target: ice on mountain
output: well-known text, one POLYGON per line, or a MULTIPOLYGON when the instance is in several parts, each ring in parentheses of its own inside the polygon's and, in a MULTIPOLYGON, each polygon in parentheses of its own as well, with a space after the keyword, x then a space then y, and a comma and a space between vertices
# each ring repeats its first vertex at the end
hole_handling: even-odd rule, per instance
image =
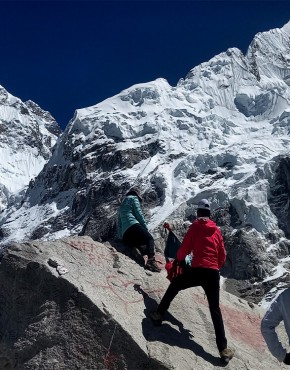
POLYGON ((290 111, 288 110, 289 111, 285 110, 280 116, 275 119, 272 120, 271 123, 273 126, 272 134, 276 136, 276 135, 283 136, 281 135, 289 136, 290 134, 290 111))

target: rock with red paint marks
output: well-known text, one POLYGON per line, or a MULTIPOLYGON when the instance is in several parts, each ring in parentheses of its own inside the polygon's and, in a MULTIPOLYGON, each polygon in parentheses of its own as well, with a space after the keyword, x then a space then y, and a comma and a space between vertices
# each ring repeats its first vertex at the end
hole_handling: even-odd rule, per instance
MULTIPOLYGON (((37 241, 11 245, 4 253, 0 265, 0 353, 7 369, 40 369, 141 370, 145 369, 160 370, 164 369, 195 370, 219 369, 223 367, 216 347, 214 331, 209 312, 207 301, 201 288, 194 288, 180 292, 174 300, 165 316, 161 327, 155 327, 149 318, 149 313, 156 308, 169 283, 164 269, 160 274, 149 272, 134 262, 125 247, 115 242, 103 244, 94 241, 88 237, 77 237, 45 242, 37 241), (61 262, 68 269, 64 275, 60 275, 55 267, 47 262, 53 259, 61 262)), ((229 346, 235 350, 235 355, 226 368, 234 370, 246 369, 257 370, 268 369, 275 370, 284 368, 269 354, 260 332, 260 323, 263 312, 260 308, 221 290, 221 305, 229 346)), ((278 331, 282 342, 286 343, 285 333, 282 326, 278 331)), ((161 267, 164 262, 163 256, 157 255, 161 267)))

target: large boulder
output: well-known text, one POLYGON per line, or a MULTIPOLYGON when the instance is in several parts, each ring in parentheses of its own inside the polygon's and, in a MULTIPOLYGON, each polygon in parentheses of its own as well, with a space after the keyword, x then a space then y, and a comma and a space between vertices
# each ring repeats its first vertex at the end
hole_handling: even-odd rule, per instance
MULTIPOLYGON (((30 370, 88 369, 93 370, 130 369, 128 370, 160 369, 205 370, 222 368, 215 342, 214 332, 205 297, 200 288, 191 289, 181 292, 173 302, 161 327, 154 327, 147 314, 156 307, 168 285, 164 268, 160 274, 148 272, 133 261, 124 246, 115 242, 103 244, 94 241, 88 237, 76 237, 61 240, 44 242, 36 241, 19 244, 12 244, 4 251, 0 265, 0 359, 1 369, 30 370)), ((269 353, 260 333, 260 322, 263 312, 260 308, 221 290, 221 304, 229 345, 236 350, 235 356, 228 366, 229 369, 279 369, 283 368, 269 353)), ((164 266, 164 259, 159 255, 160 266, 164 266)), ((285 334, 280 338, 285 343, 285 334)))

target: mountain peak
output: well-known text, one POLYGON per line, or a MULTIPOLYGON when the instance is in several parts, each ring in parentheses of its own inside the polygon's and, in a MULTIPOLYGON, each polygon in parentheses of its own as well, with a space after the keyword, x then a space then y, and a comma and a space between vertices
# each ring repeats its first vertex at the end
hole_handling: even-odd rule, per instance
POLYGON ((281 29, 290 36, 290 19, 281 29))

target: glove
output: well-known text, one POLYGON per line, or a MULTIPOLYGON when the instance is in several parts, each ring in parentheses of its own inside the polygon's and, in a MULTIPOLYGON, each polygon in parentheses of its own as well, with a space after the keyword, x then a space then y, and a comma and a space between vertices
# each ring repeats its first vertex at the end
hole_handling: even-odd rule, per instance
POLYGON ((286 365, 290 365, 290 353, 287 353, 283 361, 286 365))

